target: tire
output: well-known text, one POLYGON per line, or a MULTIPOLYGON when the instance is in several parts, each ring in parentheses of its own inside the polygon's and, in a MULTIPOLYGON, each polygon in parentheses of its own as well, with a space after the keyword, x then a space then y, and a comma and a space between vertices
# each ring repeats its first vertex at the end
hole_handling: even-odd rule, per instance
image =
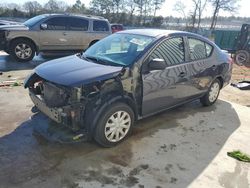
POLYGON ((33 58, 35 54, 35 46, 31 41, 23 39, 17 39, 13 41, 10 46, 10 54, 16 61, 21 62, 27 62, 33 59, 33 58))
POLYGON ((216 102, 220 92, 221 86, 221 82, 217 79, 215 79, 212 83, 210 87, 209 88, 208 92, 201 98, 200 97, 200 101, 203 105, 204 106, 209 106, 215 103, 216 102))
POLYGON ((129 135, 134 124, 134 113, 132 109, 127 105, 124 103, 113 103, 115 104, 111 104, 108 108, 107 107, 101 115, 94 132, 94 138, 97 143, 104 147, 112 147, 120 143, 121 142, 129 135), (116 120, 118 116, 120 116, 120 120, 119 118, 117 123, 116 120), (121 122, 123 119, 124 123, 122 125, 121 122), (123 125, 123 127, 120 126, 123 125))
POLYGON ((90 47, 96 43, 97 42, 99 41, 97 40, 92 41, 89 45, 89 47, 90 47))
POLYGON ((250 63, 250 55, 248 51, 244 50, 240 50, 236 52, 235 57, 235 61, 237 65, 242 66, 242 65, 246 66, 248 65, 249 67, 250 63))

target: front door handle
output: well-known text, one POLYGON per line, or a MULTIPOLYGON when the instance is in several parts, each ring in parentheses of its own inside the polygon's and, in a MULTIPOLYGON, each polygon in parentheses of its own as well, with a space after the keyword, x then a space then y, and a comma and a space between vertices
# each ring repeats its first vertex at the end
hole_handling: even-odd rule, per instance
POLYGON ((186 76, 186 72, 182 72, 177 76, 180 77, 185 77, 186 76))

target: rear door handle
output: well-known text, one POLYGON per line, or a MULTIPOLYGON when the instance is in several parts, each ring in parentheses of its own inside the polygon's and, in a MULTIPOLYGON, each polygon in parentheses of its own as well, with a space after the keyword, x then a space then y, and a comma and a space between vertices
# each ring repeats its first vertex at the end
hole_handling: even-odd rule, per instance
POLYGON ((186 72, 182 72, 177 76, 181 77, 185 77, 186 76, 186 72))

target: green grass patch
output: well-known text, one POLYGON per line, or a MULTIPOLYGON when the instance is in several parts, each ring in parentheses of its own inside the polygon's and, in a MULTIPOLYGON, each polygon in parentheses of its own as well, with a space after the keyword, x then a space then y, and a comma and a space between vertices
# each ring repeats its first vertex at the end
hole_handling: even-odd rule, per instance
POLYGON ((246 154, 241 152, 242 151, 236 150, 238 151, 228 152, 227 151, 227 155, 240 161, 246 162, 250 162, 250 156, 246 154))

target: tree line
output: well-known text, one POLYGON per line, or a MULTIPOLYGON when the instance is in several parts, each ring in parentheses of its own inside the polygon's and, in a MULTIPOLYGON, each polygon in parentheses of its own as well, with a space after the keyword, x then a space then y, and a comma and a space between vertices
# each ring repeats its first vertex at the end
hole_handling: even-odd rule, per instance
MULTIPOLYGON (((38 1, 28 1, 21 5, 13 3, 1 4, 0 7, 0 17, 23 17, 28 18, 45 13, 65 13, 88 14, 106 17, 111 23, 121 23, 130 26, 137 26, 160 27, 165 20, 170 19, 160 16, 156 16, 158 11, 160 10, 165 0, 92 0, 88 8, 80 0, 76 0, 75 4, 69 6, 65 1, 57 0, 50 0, 42 6, 38 1)), ((227 11, 232 13, 236 12, 238 7, 237 0, 191 0, 192 4, 192 8, 188 9, 185 3, 185 0, 177 0, 174 6, 173 10, 179 13, 181 17, 177 19, 184 21, 186 28, 192 29, 201 27, 202 20, 206 19, 210 19, 211 23, 210 29, 213 30, 216 26, 217 22, 221 17, 218 15, 223 11, 227 11), (211 18, 204 18, 203 14, 207 4, 212 6, 211 18)))

